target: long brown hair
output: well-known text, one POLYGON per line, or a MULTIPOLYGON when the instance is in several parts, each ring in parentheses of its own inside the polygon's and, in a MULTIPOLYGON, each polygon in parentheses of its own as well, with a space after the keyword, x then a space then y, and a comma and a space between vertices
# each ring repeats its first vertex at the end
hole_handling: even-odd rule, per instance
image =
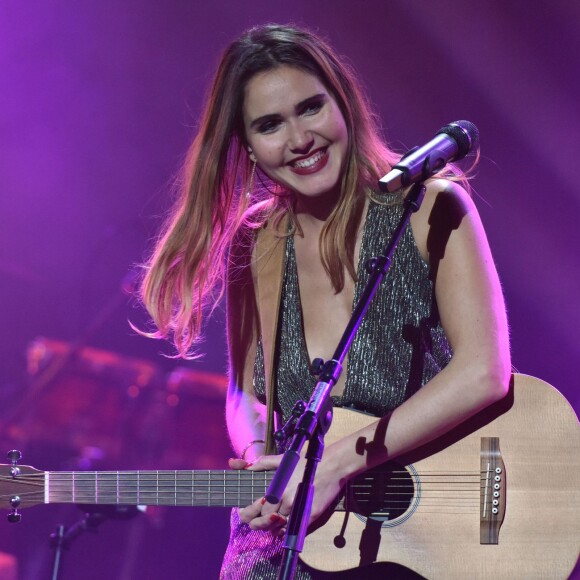
MULTIPOLYGON (((392 166, 397 156, 379 138, 376 119, 351 69, 323 39, 303 29, 290 26, 264 25, 249 30, 229 45, 222 57, 206 102, 198 133, 189 150, 184 169, 181 195, 168 219, 147 266, 142 286, 142 297, 158 330, 151 336, 164 337, 171 335, 180 356, 189 358, 200 335, 204 307, 215 307, 223 293, 228 248, 238 228, 251 209, 244 189, 249 182, 253 167, 247 151, 242 114, 246 84, 255 74, 284 66, 291 66, 314 75, 322 82, 337 102, 347 125, 349 140, 340 198, 325 224, 319 242, 322 261, 337 293, 344 287, 344 268, 355 280, 354 246, 367 192, 376 188, 377 179, 392 166)), ((260 215, 263 219, 284 212, 292 213, 292 193, 272 197, 260 215)))

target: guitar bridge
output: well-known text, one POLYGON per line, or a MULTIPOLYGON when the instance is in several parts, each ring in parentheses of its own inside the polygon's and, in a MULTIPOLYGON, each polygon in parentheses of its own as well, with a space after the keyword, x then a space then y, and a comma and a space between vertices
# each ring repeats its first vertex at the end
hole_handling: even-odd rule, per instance
POLYGON ((480 463, 481 467, 480 490, 480 544, 499 544, 499 532, 505 516, 506 498, 507 487, 505 466, 501 454, 498 437, 481 437, 480 463))

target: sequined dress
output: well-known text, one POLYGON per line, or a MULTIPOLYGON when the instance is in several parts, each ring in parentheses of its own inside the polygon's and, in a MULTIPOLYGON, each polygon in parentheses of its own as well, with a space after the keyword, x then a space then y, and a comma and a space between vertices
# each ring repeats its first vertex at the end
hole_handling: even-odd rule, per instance
MULTIPOLYGON (((351 407, 381 417, 397 407, 440 371, 451 359, 451 350, 439 320, 429 268, 418 251, 411 228, 407 227, 398 246, 389 271, 378 291, 349 350, 346 384, 342 395, 333 397, 334 406, 351 407)), ((289 237, 286 244, 286 262, 282 293, 282 306, 280 320, 278 367, 276 373, 276 406, 284 421, 297 399, 308 400, 317 380, 309 374, 310 363, 305 342, 293 239, 289 237)), ((269 532, 253 531, 239 521, 238 512, 234 508, 231 519, 231 535, 220 577, 225 580, 277 579, 283 542, 269 532)), ((362 237, 355 289, 355 304, 361 294, 368 277, 365 265, 369 259, 382 253, 402 213, 401 206, 384 205, 370 201, 362 237)), ((254 387, 257 397, 266 403, 263 352, 259 343, 254 370, 254 387)), ((339 578, 343 576, 317 573, 299 562, 295 576, 297 580, 317 578, 339 578)), ((370 569, 363 575, 370 578, 370 569)))

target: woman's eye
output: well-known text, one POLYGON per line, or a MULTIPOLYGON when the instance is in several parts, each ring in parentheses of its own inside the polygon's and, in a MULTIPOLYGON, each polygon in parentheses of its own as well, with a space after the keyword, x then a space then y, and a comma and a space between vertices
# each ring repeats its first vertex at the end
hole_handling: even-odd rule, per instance
POLYGON ((315 114, 321 110, 323 106, 323 102, 313 102, 304 107, 303 112, 304 115, 311 115, 315 114))
POLYGON ((267 121, 261 124, 260 125, 258 129, 260 133, 265 134, 271 133, 275 131, 279 125, 279 121, 270 120, 272 121, 267 121))

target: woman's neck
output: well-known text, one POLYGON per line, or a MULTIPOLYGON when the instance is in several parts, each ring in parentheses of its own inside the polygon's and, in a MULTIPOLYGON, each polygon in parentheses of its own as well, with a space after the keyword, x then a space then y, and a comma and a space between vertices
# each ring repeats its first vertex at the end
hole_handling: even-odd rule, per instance
POLYGON ((300 220, 325 222, 334 210, 338 202, 339 196, 339 192, 331 191, 318 196, 304 196, 297 194, 296 213, 300 220))

